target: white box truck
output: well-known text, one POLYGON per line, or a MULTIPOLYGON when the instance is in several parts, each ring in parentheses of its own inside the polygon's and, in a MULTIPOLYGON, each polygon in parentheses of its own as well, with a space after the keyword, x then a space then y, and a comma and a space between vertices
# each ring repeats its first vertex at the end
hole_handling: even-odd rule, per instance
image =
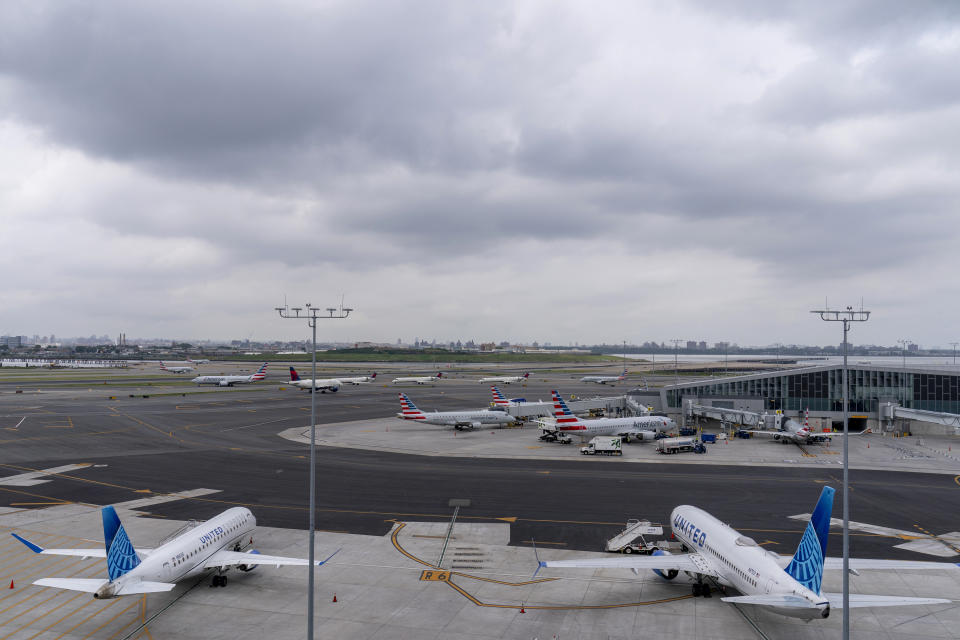
POLYGON ((591 439, 589 443, 580 449, 583 455, 622 455, 621 437, 598 436, 591 439))

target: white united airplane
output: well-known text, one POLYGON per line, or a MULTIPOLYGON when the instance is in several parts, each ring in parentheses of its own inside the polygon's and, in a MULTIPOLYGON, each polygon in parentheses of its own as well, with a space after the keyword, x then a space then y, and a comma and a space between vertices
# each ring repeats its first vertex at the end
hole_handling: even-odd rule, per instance
MULTIPOLYGON (((243 548, 252 543, 256 519, 248 509, 240 507, 231 508, 154 549, 135 549, 112 506, 102 508, 102 517, 105 543, 103 548, 45 549, 16 534, 11 535, 37 554, 106 558, 108 579, 48 578, 36 580, 33 584, 89 593, 99 599, 172 590, 178 581, 199 576, 215 569, 212 586, 226 586, 227 578, 224 574, 231 566, 243 571, 250 571, 259 565, 306 565, 310 562, 304 559, 264 555, 254 550, 243 552, 243 548)), ((325 560, 314 562, 318 566, 327 562, 336 552, 325 560)))
POLYGON ((485 409, 426 413, 417 408, 415 404, 403 393, 399 393, 401 408, 401 413, 397 414, 398 418, 421 421, 428 424, 434 424, 446 426, 452 426, 458 430, 477 428, 486 425, 497 425, 510 424, 516 422, 517 418, 510 416, 502 411, 493 411, 485 409))
POLYGON ((626 379, 627 371, 625 368, 624 371, 618 376, 585 376, 580 379, 580 382, 603 384, 622 381, 626 379))
POLYGON ((497 383, 508 384, 525 382, 530 376, 529 372, 519 376, 510 376, 488 377, 482 378, 477 382, 482 383, 497 383))
POLYGON ((307 391, 318 390, 323 394, 327 391, 336 392, 345 384, 357 385, 371 383, 377 375, 374 371, 370 376, 350 377, 310 380, 312 379, 301 379, 295 368, 290 366, 290 383, 291 385, 307 391))
POLYGON ((193 367, 188 366, 184 365, 170 366, 165 365, 163 361, 160 361, 160 366, 161 370, 168 372, 175 373, 185 373, 193 371, 193 367))
MULTIPOLYGON (((826 558, 826 552, 834 494, 833 487, 824 487, 795 554, 791 558, 773 553, 701 509, 687 505, 676 506, 671 515, 672 532, 690 552, 676 555, 658 549, 652 556, 554 561, 539 561, 538 572, 542 567, 629 568, 636 574, 641 569, 651 570, 667 580, 673 579, 682 571, 695 578, 692 595, 709 597, 711 587, 702 580, 709 577, 722 586, 734 588, 743 595, 720 598, 726 602, 761 606, 781 615, 808 620, 828 617, 832 608, 842 608, 842 594, 821 592, 823 569, 842 569, 842 558, 826 558)), ((904 570, 957 570, 960 564, 934 562, 867 559, 849 559, 850 572, 869 569, 904 570)), ((849 595, 849 608, 943 604, 953 602, 945 599, 855 594, 849 595)))
POLYGON ((596 436, 621 436, 627 443, 631 439, 642 440, 654 440, 658 431, 668 431, 676 428, 676 424, 672 419, 662 416, 642 416, 615 418, 597 418, 586 420, 581 419, 572 413, 558 391, 552 390, 555 420, 553 423, 540 422, 544 429, 553 429, 586 438, 596 436))
POLYGON ((225 387, 230 387, 237 384, 246 384, 256 382, 265 379, 268 363, 265 362, 255 373, 248 376, 236 375, 212 375, 198 376, 190 381, 198 385, 215 385, 225 387))
POLYGON ((442 372, 438 372, 435 376, 405 377, 399 377, 392 380, 392 383, 414 383, 422 385, 437 382, 442 378, 442 372))

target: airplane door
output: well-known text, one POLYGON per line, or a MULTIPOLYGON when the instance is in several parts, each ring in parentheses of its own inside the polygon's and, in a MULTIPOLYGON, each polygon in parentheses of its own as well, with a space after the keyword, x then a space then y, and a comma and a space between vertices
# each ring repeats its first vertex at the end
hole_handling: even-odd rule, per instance
POLYGON ((170 562, 164 562, 163 565, 163 572, 164 578, 169 580, 171 573, 171 569, 170 562))
POLYGON ((774 588, 774 581, 772 578, 768 579, 766 584, 765 593, 769 594, 773 592, 774 588))

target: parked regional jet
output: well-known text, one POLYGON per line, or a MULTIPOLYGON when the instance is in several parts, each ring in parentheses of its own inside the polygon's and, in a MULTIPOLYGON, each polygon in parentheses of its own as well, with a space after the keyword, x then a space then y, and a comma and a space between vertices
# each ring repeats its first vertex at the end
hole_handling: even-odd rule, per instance
POLYGON ((408 377, 399 377, 392 380, 392 383, 414 383, 422 385, 439 381, 442 376, 442 372, 438 372, 436 376, 408 377))
POLYGON ((398 418, 409 420, 418 420, 427 423, 454 427, 458 430, 477 428, 486 425, 499 425, 515 423, 518 419, 500 411, 493 411, 485 409, 453 411, 426 413, 417 408, 415 404, 403 393, 399 393, 401 408, 401 413, 397 414, 398 418))
POLYGON ((617 382, 625 380, 628 371, 625 368, 621 375, 617 376, 585 376, 580 379, 580 382, 584 382, 602 384, 617 382))
MULTIPOLYGON (((833 487, 824 487, 794 556, 790 557, 775 554, 703 510, 689 505, 676 506, 671 515, 672 533, 691 552, 675 555, 659 550, 646 557, 605 558, 539 562, 539 568, 551 567, 624 568, 636 572, 646 568, 669 581, 682 571, 695 578, 692 595, 709 597, 710 588, 703 580, 709 578, 722 586, 734 588, 743 595, 722 597, 722 601, 764 607, 781 615, 809 620, 828 617, 832 608, 842 608, 842 594, 821 592, 823 569, 842 569, 842 558, 827 558, 826 552, 834 494, 833 487)), ((936 570, 957 570, 960 564, 934 562, 862 559, 849 559, 850 572, 871 569, 936 570)), ((855 594, 849 594, 849 608, 940 604, 953 602, 945 599, 855 594)))
POLYGON ((640 416, 616 418, 597 418, 586 420, 580 419, 572 413, 564 400, 556 390, 552 390, 555 420, 554 426, 541 423, 542 428, 549 429, 553 426, 557 430, 584 437, 600 436, 604 435, 621 436, 626 442, 633 438, 639 441, 655 439, 657 431, 668 431, 676 428, 676 424, 672 419, 662 416, 640 416))
MULTIPOLYGON (((45 549, 14 533, 14 537, 37 554, 106 558, 109 579, 45 578, 34 581, 35 585, 92 593, 94 598, 104 599, 127 595, 168 591, 176 587, 176 582, 201 575, 210 570, 215 570, 211 586, 227 586, 226 572, 233 566, 242 571, 251 571, 259 565, 308 565, 307 559, 263 555, 255 550, 241 551, 253 541, 252 534, 257 521, 248 509, 241 507, 230 508, 211 519, 177 536, 155 549, 135 549, 113 507, 108 506, 101 509, 105 542, 103 548, 45 549)), ((318 567, 328 561, 332 555, 325 560, 314 562, 318 567)))
POLYGON ((484 383, 498 383, 507 384, 525 382, 530 376, 529 372, 519 376, 511 376, 489 377, 482 378, 477 382, 484 383))
POLYGON ((209 364, 211 360, 207 359, 192 359, 188 358, 187 360, 192 363, 195 364, 199 365, 204 364, 209 364))
MULTIPOLYGON (((831 440, 833 436, 843 437, 843 433, 830 433, 826 434, 814 432, 809 426, 808 417, 809 409, 802 425, 792 419, 783 416, 779 430, 758 429, 754 430, 748 430, 749 434, 771 437, 784 443, 794 443, 806 445, 825 442, 831 440)), ((855 436, 871 432, 867 429, 863 431, 851 432, 848 435, 855 436)))
POLYGON ((214 375, 198 376, 190 381, 202 386, 206 384, 228 387, 238 384, 246 384, 259 381, 265 379, 268 363, 265 362, 254 374, 248 376, 234 375, 230 375, 212 376, 214 375))
POLYGON ((186 366, 169 366, 165 365, 163 361, 160 361, 160 365, 161 370, 173 373, 186 373, 192 371, 194 367, 186 366))

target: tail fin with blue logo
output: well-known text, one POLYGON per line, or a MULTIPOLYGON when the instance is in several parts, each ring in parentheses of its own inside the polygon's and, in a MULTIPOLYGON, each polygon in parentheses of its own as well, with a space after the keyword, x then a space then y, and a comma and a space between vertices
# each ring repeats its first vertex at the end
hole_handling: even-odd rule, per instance
POLYGON ((102 509, 102 517, 109 579, 113 581, 129 572, 140 564, 140 560, 113 506, 107 506, 102 509))
POLYGON ((785 571, 796 580, 815 593, 820 594, 827 545, 835 490, 831 486, 824 487, 806 528, 797 550, 785 571))

